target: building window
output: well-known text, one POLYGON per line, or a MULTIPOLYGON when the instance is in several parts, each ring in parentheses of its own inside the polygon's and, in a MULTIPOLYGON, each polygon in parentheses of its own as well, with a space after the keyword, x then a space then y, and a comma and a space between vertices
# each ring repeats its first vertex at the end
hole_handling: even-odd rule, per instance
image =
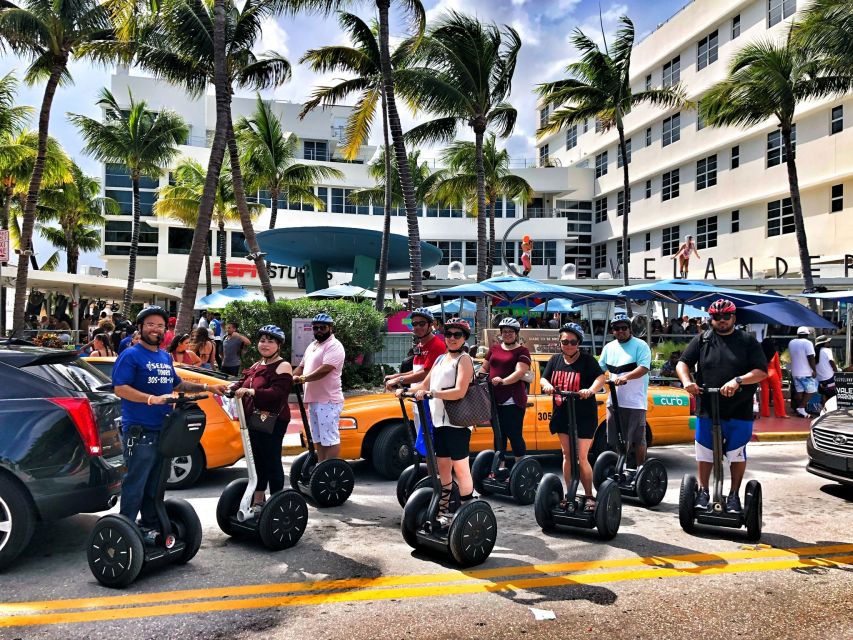
POLYGON ((439 218, 462 217, 462 211, 460 205, 444 205, 432 204, 427 206, 427 217, 439 218))
MULTIPOLYGON (((465 260, 464 262, 466 266, 477 266, 477 241, 466 241, 465 244, 465 260)), ((500 262, 496 254, 495 258, 495 262, 500 262)))
POLYGON ((607 256, 606 251, 606 244, 599 244, 594 246, 594 269, 602 269, 606 268, 606 260, 607 256))
POLYGON ((739 37, 741 29, 741 19, 739 14, 732 18, 731 33, 731 39, 733 40, 739 37))
POLYGON ((587 133, 589 128, 589 120, 587 119, 585 119, 583 125, 583 133, 587 133))
MULTIPOLYGON (((124 164, 106 163, 105 168, 105 187, 132 188, 132 181, 129 169, 124 164)), ((159 178, 142 175, 139 180, 139 189, 157 189, 159 186, 159 178)))
MULTIPOLYGON (((627 162, 630 166, 632 154, 632 140, 628 138, 625 142, 626 153, 627 157, 627 162)), ((617 144, 617 168, 621 168, 623 164, 621 146, 617 144)))
POLYGON ((605 151, 601 153, 596 155, 595 160, 595 178, 599 178, 604 175, 606 175, 608 170, 607 166, 608 162, 608 153, 609 152, 605 151))
POLYGON ((733 210, 731 213, 731 233, 735 233, 739 232, 739 210, 733 210))
POLYGON ((645 237, 645 250, 650 252, 651 248, 651 232, 646 232, 645 237))
POLYGON ((703 38, 697 43, 697 70, 701 70, 713 63, 718 59, 718 31, 715 30, 703 38))
POLYGON ((841 105, 832 108, 831 112, 830 135, 833 135, 841 132, 843 128, 843 106, 841 105))
POLYGON ((544 128, 547 124, 549 119, 550 113, 550 105, 546 105, 545 107, 540 110, 540 119, 539 124, 540 128, 544 128))
POLYGON ((349 201, 349 196, 355 189, 331 188, 331 213, 337 213, 352 214, 361 213, 360 209, 367 209, 365 213, 369 213, 369 207, 362 206, 358 206, 349 201))
POLYGON ((572 125, 567 129, 566 134, 566 149, 568 150, 574 148, 577 144, 578 133, 578 129, 577 125, 572 125))
POLYGON ((796 0, 768 0, 768 27, 771 27, 778 23, 784 19, 789 17, 796 12, 796 0))
POLYGON ((650 91, 652 87, 652 74, 647 74, 645 78, 645 91, 650 91))
POLYGON ((556 265, 556 241, 534 241, 533 246, 531 260, 532 265, 538 265, 542 266, 547 265, 556 265))
POLYGON ((706 158, 697 161, 696 176, 696 191, 717 185, 717 156, 715 154, 706 158))
POLYGON ((680 139, 680 112, 663 120, 662 145, 664 147, 676 142, 680 139))
POLYGON ((735 145, 737 146, 732 147, 731 154, 731 159, 730 168, 735 169, 739 167, 740 159, 740 152, 739 145, 735 145))
POLYGON ((329 157, 328 154, 327 141, 319 141, 305 140, 303 143, 303 159, 314 160, 327 161, 329 157))
POLYGON ((664 88, 671 87, 677 84, 680 80, 680 56, 677 56, 663 66, 663 79, 662 84, 664 88))
POLYGON ((706 126, 704 119, 702 116, 701 112, 697 110, 697 131, 699 131, 703 130, 706 126))
POLYGON ((594 218, 595 223, 601 223, 607 220, 607 197, 603 197, 598 199, 595 201, 594 218))
POLYGON ((718 221, 717 216, 710 216, 710 217, 697 220, 697 236, 696 241, 697 245, 697 249, 703 249, 717 247, 717 239, 718 221))
MULTIPOLYGON (((132 229, 132 221, 118 220, 108 220, 105 225, 104 232, 104 239, 105 243, 131 243, 132 229)), ((157 245, 159 236, 158 229, 147 224, 143 220, 140 224, 139 235, 139 244, 146 244, 157 245)), ((190 240, 190 244, 192 239, 193 229, 181 229, 189 232, 190 240)), ((189 253, 189 245, 186 252, 189 253)))
MULTIPOLYGON (((617 192, 617 216, 622 216, 625 211, 625 194, 624 190, 617 192)), ((630 215, 631 209, 631 192, 629 188, 628 192, 627 205, 627 211, 630 215)))
POLYGON ((231 238, 230 251, 230 257, 244 257, 248 254, 248 250, 245 246, 245 235, 241 232, 232 231, 230 234, 231 238))
POLYGON ((843 200, 843 184, 838 184, 831 187, 831 213, 842 211, 844 207, 843 200))
POLYGON ((679 240, 680 229, 678 224, 673 226, 663 228, 662 233, 662 256, 668 256, 676 254, 680 245, 679 240))
POLYGON ((464 243, 460 241, 451 242, 447 241, 428 242, 442 251, 442 257, 438 265, 448 266, 451 262, 456 261, 463 262, 463 256, 464 243))
POLYGON ((541 167, 547 165, 549 161, 549 144, 543 144, 539 149, 539 166, 541 167))
MULTIPOLYGON (((107 244, 104 248, 104 254, 112 256, 128 256, 130 252, 130 244, 124 245, 115 245, 107 244)), ((159 250, 157 246, 143 245, 139 245, 137 252, 138 257, 155 257, 159 255, 159 250)))
POLYGON ((646 147, 650 147, 652 143, 652 129, 651 127, 647 127, 645 133, 645 145, 646 147))
POLYGON ((645 198, 647 199, 651 197, 652 193, 652 181, 649 179, 650 180, 646 180, 645 187, 645 198))
POLYGON ((795 232, 794 213, 791 198, 784 198, 784 199, 769 202, 767 206, 767 231, 769 237, 793 233, 795 232))
POLYGON ((504 205, 504 217, 508 218, 512 218, 516 217, 516 203, 511 199, 507 198, 504 205))
MULTIPOLYGON (((623 249, 623 242, 620 237, 616 242, 616 254, 619 264, 624 264, 623 249)), ((631 239, 629 236, 628 241, 628 254, 632 253, 631 252, 631 239)))
MULTIPOLYGON (((782 135, 781 131, 777 130, 767 134, 767 168, 787 162, 787 156, 785 152, 782 135)), ((796 157, 796 125, 793 125, 791 133, 791 144, 794 157, 796 157)))
POLYGON ((679 169, 675 169, 669 172, 665 172, 662 177, 662 201, 666 201, 675 198, 679 196, 679 177, 679 169))
MULTIPOLYGON (((194 233, 194 229, 190 229, 179 227, 168 227, 168 254, 189 255, 194 233)), ((209 231, 207 242, 210 249, 211 255, 218 255, 218 252, 214 246, 210 232, 209 231)), ((141 242, 142 233, 140 233, 140 240, 141 242)), ((140 231, 144 229, 143 225, 140 231)))
MULTIPOLYGON (((106 189, 105 196, 111 198, 117 202, 120 215, 133 215, 133 192, 130 190, 118 190, 106 189)), ((156 191, 140 191, 140 216, 153 216, 153 206, 157 199, 158 195, 156 191)))

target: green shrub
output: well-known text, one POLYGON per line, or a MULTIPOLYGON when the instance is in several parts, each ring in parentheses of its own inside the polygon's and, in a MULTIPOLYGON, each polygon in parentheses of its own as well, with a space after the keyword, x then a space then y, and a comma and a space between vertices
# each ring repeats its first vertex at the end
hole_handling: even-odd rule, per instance
POLYGON ((682 352, 686 349, 688 342, 667 341, 663 341, 654 347, 654 354, 655 358, 664 361, 668 360, 674 351, 680 351, 682 352))

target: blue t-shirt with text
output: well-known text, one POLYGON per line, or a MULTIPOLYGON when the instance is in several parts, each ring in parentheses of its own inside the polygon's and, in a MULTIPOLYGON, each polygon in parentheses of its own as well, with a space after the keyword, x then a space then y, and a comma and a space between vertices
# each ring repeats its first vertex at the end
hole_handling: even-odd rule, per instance
MULTIPOLYGON (((155 396, 173 393, 176 385, 180 383, 173 366, 171 354, 163 350, 151 351, 140 343, 128 348, 119 355, 114 366, 112 377, 115 386, 128 385, 141 392, 155 396)), ((148 429, 159 430, 165 417, 173 408, 172 404, 156 405, 149 405, 144 402, 133 402, 122 398, 122 423, 125 430, 131 425, 141 425, 148 429)))

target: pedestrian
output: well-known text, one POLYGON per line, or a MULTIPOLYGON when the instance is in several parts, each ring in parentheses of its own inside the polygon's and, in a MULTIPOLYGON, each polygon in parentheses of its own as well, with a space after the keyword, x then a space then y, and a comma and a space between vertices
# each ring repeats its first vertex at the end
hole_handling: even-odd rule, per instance
POLYGON ((126 349, 135 344, 139 341, 139 331, 134 331, 129 333, 125 338, 121 340, 117 353, 120 354, 126 349))
POLYGON ((284 332, 277 325, 265 325, 257 331, 257 349, 262 358, 244 372, 241 380, 232 384, 231 388, 243 404, 245 415, 250 416, 256 411, 264 412, 275 422, 271 432, 267 432, 249 428, 248 433, 251 443, 257 480, 251 506, 254 512, 260 512, 266 500, 267 487, 271 495, 283 490, 285 479, 281 456, 283 438, 291 417, 288 399, 293 383, 292 366, 280 355, 286 339, 284 332))
POLYGON ((167 329, 164 335, 163 344, 168 346, 174 338, 175 334, 176 322, 176 317, 172 316, 169 319, 167 323, 167 329))
MULTIPOLYGON (((630 320, 626 314, 619 312, 610 320, 610 327, 615 339, 605 345, 599 358, 601 370, 609 373, 611 381, 615 384, 619 408, 619 421, 624 441, 633 447, 638 468, 643 464, 647 448, 646 433, 646 416, 648 405, 648 395, 649 373, 651 366, 651 351, 646 342, 632 336, 630 320)), ((607 414, 607 435, 609 444, 613 449, 617 449, 617 424, 612 404, 612 399, 608 397, 607 414)))
POLYGON ((692 253, 698 259, 700 259, 697 248, 692 235, 687 235, 684 241, 679 248, 677 253, 673 256, 673 260, 678 260, 678 268, 679 274, 682 279, 687 279, 689 268, 689 261, 692 253))
POLYGON ((156 306, 149 306, 138 314, 135 324, 140 333, 140 342, 124 351, 117 359, 112 374, 115 395, 121 398, 122 416, 121 436, 127 472, 122 482, 120 513, 134 522, 141 510, 141 527, 157 532, 160 522, 155 506, 162 459, 158 452, 158 443, 163 421, 172 409, 167 403, 174 391, 190 393, 208 391, 221 395, 226 392, 226 386, 221 384, 210 386, 181 380, 176 374, 169 354, 160 349, 168 316, 165 310, 156 306))
POLYGON ((222 352, 223 328, 221 318, 221 314, 218 312, 214 312, 213 318, 210 322, 209 330, 212 335, 212 339, 214 343, 215 351, 216 366, 221 367, 222 357, 222 352))
POLYGON ((800 326, 797 331, 797 338, 790 342, 788 348, 790 359, 793 387, 791 395, 791 407, 801 418, 809 418, 806 407, 812 395, 818 392, 816 365, 814 344, 808 339, 811 332, 810 327, 800 326))
POLYGON ((681 384, 677 377, 676 369, 678 361, 682 353, 680 350, 676 350, 671 352, 669 357, 663 364, 660 372, 661 376, 670 379, 665 382, 674 387, 681 387, 681 384))
POLYGON ((226 325, 226 334, 223 339, 223 345, 222 372, 230 376, 238 376, 241 366, 242 357, 246 348, 251 344, 249 338, 239 333, 238 330, 239 326, 237 320, 229 320, 226 325))
POLYGON ((386 391, 391 391, 398 387, 409 386, 423 381, 439 356, 447 352, 444 340, 436 336, 431 330, 435 319, 432 313, 427 308, 421 307, 412 311, 410 318, 414 340, 413 351, 412 367, 409 373, 390 374, 384 377, 386 391))
POLYGON ((669 323, 667 337, 669 341, 680 342, 685 341, 682 337, 685 333, 680 318, 672 318, 669 323))
MULTIPOLYGON (((443 319, 440 315, 436 315, 433 322, 433 326, 432 330, 433 334, 439 337, 440 339, 443 338, 444 328, 444 323, 443 319)), ((442 342, 444 340, 439 340, 442 342)))
POLYGON ((171 343, 167 346, 166 350, 172 357, 173 364, 181 364, 193 366, 197 366, 201 364, 201 359, 190 347, 190 334, 178 334, 173 338, 171 343))
POLYGON ((326 313, 318 313, 312 320, 312 331, 315 339, 307 348, 302 361, 294 372, 294 384, 304 384, 304 400, 307 405, 312 437, 316 445, 318 462, 339 457, 340 447, 339 420, 344 400, 341 382, 342 371, 345 360, 345 349, 333 334, 334 320, 326 313))
POLYGON ((198 327, 192 331, 190 339, 190 348, 200 359, 199 367, 211 370, 216 369, 215 350, 214 344, 210 337, 209 329, 202 327, 198 327))
POLYGON ((549 394, 555 391, 571 391, 579 393, 580 398, 576 400, 575 414, 577 422, 578 452, 572 451, 567 422, 567 400, 556 394, 553 399, 553 407, 550 423, 550 433, 558 435, 563 456, 563 473, 568 486, 571 482, 571 456, 578 455, 580 465, 580 480, 585 492, 585 511, 591 513, 595 511, 596 502, 592 488, 592 470, 588 458, 589 451, 598 423, 598 414, 595 394, 605 387, 605 377, 597 360, 591 355, 582 351, 579 347, 584 338, 584 330, 577 323, 567 323, 559 329, 559 339, 561 352, 551 357, 547 364, 540 383, 542 393, 549 394))
POLYGON ((818 385, 818 391, 822 398, 822 405, 825 405, 826 401, 836 396, 835 373, 839 370, 833 358, 832 350, 830 346, 831 338, 829 335, 822 335, 815 340, 816 358, 816 374, 818 385))
POLYGON ((782 369, 779 354, 775 342, 772 338, 768 337, 761 342, 762 349, 768 364, 767 377, 760 382, 760 416, 770 418, 770 405, 771 395, 774 409, 774 414, 777 418, 784 419, 788 418, 785 408, 785 402, 782 390, 782 369))
POLYGON ((548 327, 556 330, 560 325, 560 317, 559 313, 555 313, 548 321, 548 327))
MULTIPOLYGON (((524 379, 533 363, 528 349, 519 342, 521 324, 512 317, 506 317, 499 324, 500 342, 489 347, 479 373, 490 376, 497 414, 503 439, 502 447, 506 453, 509 440, 516 465, 526 454, 526 445, 523 432, 528 393, 524 379)), ((500 465, 501 480, 506 478, 505 458, 500 465)))
MULTIPOLYGON (((682 355, 677 367, 677 373, 686 391, 696 396, 702 395, 702 387, 720 389, 719 408, 725 457, 730 464, 731 485, 725 507, 728 512, 741 512, 739 490, 747 464, 745 448, 752 436, 753 418, 753 403, 756 387, 767 375, 767 361, 761 348, 754 336, 736 328, 736 306, 731 300, 717 299, 708 309, 713 329, 693 338, 682 355), (696 381, 690 376, 693 368, 697 370, 696 381)), ((695 449, 700 485, 695 507, 699 509, 707 509, 710 501, 709 485, 713 459, 713 433, 709 402, 701 402, 695 435, 695 449)))
MULTIPOLYGON (((434 429, 433 439, 437 464, 442 488, 439 504, 440 524, 447 526, 454 475, 463 503, 473 498, 473 482, 470 470, 469 460, 472 425, 456 425, 451 422, 445 408, 445 401, 462 400, 475 376, 473 362, 465 347, 465 341, 470 338, 471 332, 468 322, 459 318, 452 318, 445 323, 445 339, 446 353, 439 357, 430 371, 422 381, 411 388, 418 400, 430 398, 430 408, 434 429)), ((403 392, 399 389, 397 395, 403 392)))
POLYGON ((195 328, 201 328, 208 329, 209 325, 209 321, 210 315, 208 311, 202 311, 198 322, 195 328))
POLYGON ((92 350, 89 355, 92 357, 112 357, 116 355, 115 351, 113 350, 111 342, 106 333, 101 333, 93 336, 92 346, 92 350))

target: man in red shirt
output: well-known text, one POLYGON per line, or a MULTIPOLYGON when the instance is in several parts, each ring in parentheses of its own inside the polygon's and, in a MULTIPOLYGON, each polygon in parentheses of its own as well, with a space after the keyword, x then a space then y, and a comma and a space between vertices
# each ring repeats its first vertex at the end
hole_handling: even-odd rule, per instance
POLYGON ((433 334, 432 327, 434 316, 427 308, 416 308, 411 314, 412 333, 417 341, 413 349, 414 355, 412 371, 402 374, 392 374, 385 377, 386 390, 390 391, 399 386, 415 384, 424 380, 438 357, 446 352, 446 345, 443 339, 433 334))

